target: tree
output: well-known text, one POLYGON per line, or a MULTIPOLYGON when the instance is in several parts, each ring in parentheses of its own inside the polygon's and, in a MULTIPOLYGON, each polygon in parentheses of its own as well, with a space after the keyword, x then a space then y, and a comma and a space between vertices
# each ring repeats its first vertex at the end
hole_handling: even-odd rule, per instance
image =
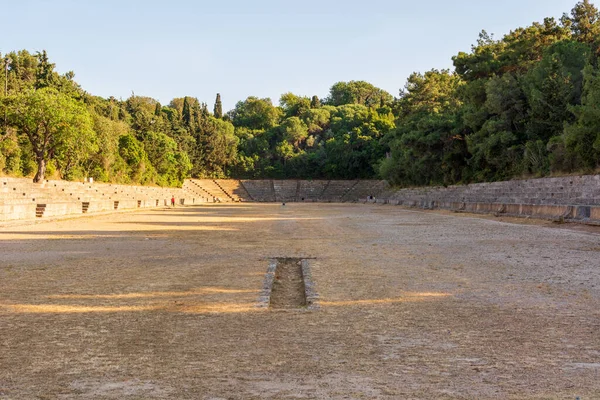
POLYGON ((219 178, 226 177, 228 169, 234 166, 236 160, 239 140, 234 133, 234 127, 230 122, 208 115, 204 120, 198 131, 197 140, 197 147, 200 152, 193 167, 193 175, 199 177, 208 177, 219 178))
POLYGON ((182 113, 182 120, 185 125, 189 128, 192 128, 194 123, 192 113, 192 106, 190 98, 186 96, 184 99, 182 113))
POLYGON ((282 95, 280 99, 280 105, 284 112, 285 118, 296 117, 300 116, 306 110, 310 109, 310 100, 306 97, 294 95, 293 93, 289 92, 282 95))
POLYGON ((393 101, 393 97, 388 92, 376 87, 369 83, 364 81, 351 81, 349 82, 338 82, 331 87, 329 96, 325 101, 326 104, 338 106, 349 104, 357 104, 364 105, 368 107, 378 107, 382 98, 385 104, 389 104, 393 101))
POLYGON ((566 126, 564 134, 564 142, 568 153, 568 157, 574 159, 576 168, 583 168, 589 170, 593 170, 600 165, 600 110, 597 105, 600 104, 600 72, 589 64, 584 71, 584 92, 581 105, 572 107, 572 110, 576 116, 575 122, 566 126))
POLYGON ((230 118, 235 127, 244 127, 257 130, 266 130, 274 127, 278 124, 281 117, 282 111, 274 106, 269 98, 260 99, 252 96, 243 101, 237 102, 235 109, 230 112, 230 118))
POLYGON ((37 54, 38 64, 36 70, 36 75, 35 88, 37 89, 54 86, 55 82, 55 75, 54 70, 55 64, 50 63, 45 49, 40 53, 39 51, 37 54))
POLYGON ((570 105, 580 104, 583 84, 583 69, 587 65, 590 54, 590 45, 570 40, 555 43, 547 48, 542 60, 524 76, 523 83, 530 107, 527 127, 528 139, 533 140, 542 139, 545 143, 552 137, 560 135, 564 128, 565 123, 570 123, 574 121, 574 115, 569 109, 570 105))
POLYGON ((423 185, 455 183, 460 180, 466 163, 465 156, 465 139, 457 123, 458 113, 462 105, 457 96, 457 92, 465 84, 458 75, 445 70, 432 70, 423 74, 415 73, 410 76, 396 105, 398 117, 396 124, 397 128, 386 135, 384 142, 389 144, 391 151, 388 157, 380 165, 380 172, 383 177, 397 184, 423 185))
POLYGON ((305 140, 308 136, 308 129, 306 125, 300 118, 296 117, 290 117, 283 122, 281 126, 283 130, 284 138, 287 142, 293 145, 295 150, 298 151, 300 147, 300 143, 305 140))
POLYGON ((43 88, 38 90, 30 90, 8 97, 5 101, 5 105, 9 122, 16 127, 19 133, 26 136, 32 147, 37 165, 37 172, 33 182, 39 182, 44 179, 48 161, 69 153, 71 157, 85 158, 92 149, 95 138, 91 117, 85 107, 80 103, 52 88, 43 88))
POLYGON ((312 109, 320 108, 321 107, 321 103, 318 97, 319 96, 314 95, 311 100, 310 107, 312 109))
POLYGON ((222 106, 221 97, 220 93, 217 93, 214 108, 214 117, 218 119, 220 119, 223 117, 223 113, 222 106))
POLYGON ((571 12, 571 16, 569 17, 565 15, 564 19, 569 21, 574 34, 578 41, 591 44, 597 43, 600 37, 600 14, 597 8, 588 0, 584 0, 577 3, 571 12))

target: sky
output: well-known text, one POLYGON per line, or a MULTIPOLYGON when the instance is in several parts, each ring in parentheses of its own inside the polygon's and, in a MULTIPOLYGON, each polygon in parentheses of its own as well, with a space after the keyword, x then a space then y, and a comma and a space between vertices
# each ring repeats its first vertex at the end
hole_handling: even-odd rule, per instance
POLYGON ((217 93, 221 93, 224 109, 228 110, 249 96, 270 97, 276 105, 282 93, 292 92, 298 95, 326 97, 332 84, 340 81, 365 80, 397 96, 411 73, 437 69, 452 69, 452 56, 461 51, 468 52, 483 29, 499 38, 514 29, 548 17, 558 18, 573 8, 577 0, 452 0, 410 0, 298 0, 294 1, 274 0, 182 0, 175 2, 148 0, 0 0, 2 27, 0 33, 0 53, 23 49, 33 52, 46 50, 58 72, 74 71, 76 81, 90 94, 126 99, 132 94, 152 97, 167 105, 173 97, 193 96, 212 107, 217 93))

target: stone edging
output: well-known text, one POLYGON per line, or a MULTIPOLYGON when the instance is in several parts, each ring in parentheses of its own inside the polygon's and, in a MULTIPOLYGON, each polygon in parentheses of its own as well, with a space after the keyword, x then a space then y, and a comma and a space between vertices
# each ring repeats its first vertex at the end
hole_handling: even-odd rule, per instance
MULTIPOLYGON (((319 296, 316 290, 316 286, 312 278, 312 273, 309 259, 301 259, 301 265, 304 284, 305 288, 306 308, 308 310, 316 310, 320 308, 319 303, 318 305, 319 296)), ((270 298, 275 278, 275 274, 278 262, 278 258, 269 258, 269 264, 263 283, 263 285, 256 307, 263 309, 268 309, 270 305, 270 298)))
POLYGON ((319 296, 316 290, 315 284, 312 278, 312 273, 310 263, 308 259, 303 259, 301 262, 303 278, 305 286, 305 293, 307 308, 309 310, 314 310, 320 308, 318 302, 319 296))
POLYGON ((263 286, 258 301, 257 308, 269 308, 270 302, 270 298, 275 277, 275 273, 277 265, 277 259, 271 258, 273 259, 269 259, 269 265, 264 279, 263 286))

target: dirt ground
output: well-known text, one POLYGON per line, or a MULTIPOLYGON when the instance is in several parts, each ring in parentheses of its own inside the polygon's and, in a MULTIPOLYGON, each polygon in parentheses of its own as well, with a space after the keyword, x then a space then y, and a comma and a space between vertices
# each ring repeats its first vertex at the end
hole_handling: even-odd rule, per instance
POLYGON ((153 210, 0 228, 0 399, 538 399, 600 399, 600 229, 557 229, 549 223, 522 224, 458 214, 408 211, 395 206, 306 204, 240 204, 153 210), (256 307, 270 258, 311 256, 312 277, 321 301, 319 310, 269 310, 256 307))

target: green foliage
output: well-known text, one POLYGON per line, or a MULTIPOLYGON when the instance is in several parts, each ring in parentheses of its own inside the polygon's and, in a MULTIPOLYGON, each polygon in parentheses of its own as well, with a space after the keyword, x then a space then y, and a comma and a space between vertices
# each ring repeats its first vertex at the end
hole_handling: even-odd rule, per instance
POLYGON ((597 93, 598 63, 591 57, 598 50, 599 17, 597 9, 586 0, 575 5, 570 16, 565 15, 559 22, 551 18, 524 28, 515 29, 498 41, 484 31, 469 53, 461 52, 453 58, 455 74, 433 72, 424 75, 416 74, 410 77, 401 97, 394 105, 398 128, 385 138, 391 149, 390 156, 380 163, 380 174, 395 183, 410 185, 439 184, 507 179, 524 175, 541 176, 555 172, 591 171, 598 167, 600 141, 595 133, 599 131, 597 108, 600 100, 597 93))
POLYGON ((584 71, 584 82, 583 95, 581 105, 575 106, 571 108, 576 117, 575 122, 567 125, 564 134, 564 143, 568 158, 573 159, 576 167, 588 170, 595 170, 600 164, 600 72, 589 64, 584 71))
POLYGON ((465 149, 464 138, 456 127, 461 102, 457 98, 457 93, 463 84, 459 76, 448 71, 431 70, 424 74, 414 74, 410 76, 401 97, 396 105, 398 116, 397 129, 390 131, 384 140, 390 145, 391 151, 388 158, 382 162, 379 169, 382 176, 397 184, 416 185, 438 184, 454 182, 460 179, 465 165, 464 156, 465 149))
POLYGON ((311 99, 310 108, 313 109, 319 108, 321 107, 321 103, 318 97, 319 96, 314 95, 311 99))
POLYGON ((595 6, 588 0, 583 0, 575 5, 571 12, 571 17, 565 16, 563 18, 570 23, 569 24, 575 36, 579 41, 590 44, 597 44, 600 37, 600 14, 595 6))
POLYGON ((244 101, 237 102, 235 109, 230 112, 229 116, 235 127, 244 127, 259 130, 265 130, 275 127, 279 122, 282 116, 282 110, 275 107, 274 106, 269 98, 261 99, 254 97, 249 97, 244 101))
POLYGON ((234 167, 236 161, 239 139, 234 132, 234 127, 232 123, 212 116, 205 116, 203 119, 197 132, 197 147, 200 153, 194 164, 192 174, 197 177, 223 178, 228 176, 229 170, 234 167))
POLYGON ((590 55, 590 49, 588 45, 572 41, 561 41, 552 45, 546 50, 542 59, 536 66, 532 68, 524 78, 523 86, 527 96, 530 108, 527 126, 528 137, 535 140, 541 139, 547 142, 550 138, 561 134, 565 123, 573 122, 574 116, 569 110, 569 105, 580 104, 583 81, 582 71, 588 62, 590 55))
POLYGON ((336 106, 351 104, 358 104, 370 107, 379 106, 382 101, 386 104, 391 104, 393 97, 387 92, 374 86, 368 82, 362 81, 351 81, 349 82, 338 82, 331 87, 329 97, 325 100, 325 104, 336 106))
POLYGON ((300 97, 288 92, 282 95, 280 99, 280 105, 283 110, 285 118, 296 117, 300 116, 304 112, 311 108, 311 100, 306 97, 300 97))
POLYGON ((175 98, 165 107, 153 98, 132 95, 127 100, 105 99, 85 93, 75 81, 73 73, 57 74, 45 51, 33 55, 24 50, 3 55, 11 59, 8 70, 8 96, 0 96, 0 114, 8 113, 8 125, 0 137, 0 171, 10 175, 43 177, 45 170, 71 180, 92 176, 98 181, 168 185, 178 185, 188 176, 215 178, 326 178, 349 179, 382 177, 399 185, 422 185, 497 180, 523 176, 595 171, 600 167, 600 66, 600 14, 588 0, 582 0, 558 21, 551 17, 514 30, 498 39, 483 31, 472 48, 453 57, 454 71, 436 70, 412 74, 397 98, 365 81, 336 82, 322 103, 316 95, 311 98, 284 92, 276 106, 267 98, 250 97, 237 103, 234 109, 223 115, 221 96, 217 94, 212 116, 206 104, 193 97, 175 98))
POLYGON ((44 88, 36 90, 28 90, 4 99, 4 105, 10 122, 17 130, 17 134, 25 136, 29 140, 38 166, 35 181, 40 181, 44 179, 47 162, 51 160, 57 160, 64 177, 69 177, 75 164, 88 157, 95 147, 95 133, 92 128, 92 119, 84 105, 52 88, 44 88))

